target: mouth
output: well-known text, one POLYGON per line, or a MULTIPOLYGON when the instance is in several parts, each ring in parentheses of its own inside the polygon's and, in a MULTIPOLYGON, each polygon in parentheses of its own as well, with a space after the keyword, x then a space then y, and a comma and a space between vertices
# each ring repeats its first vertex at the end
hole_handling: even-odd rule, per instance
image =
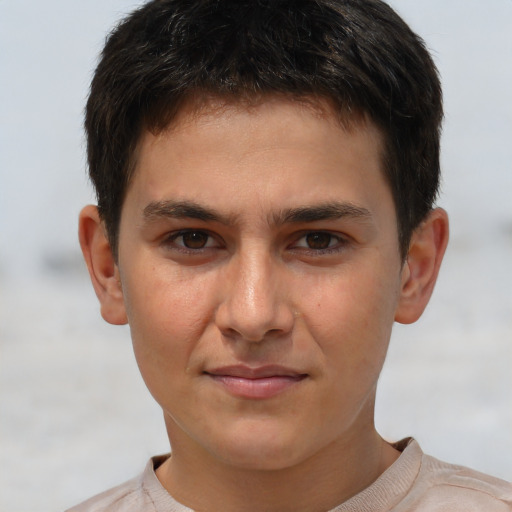
POLYGON ((285 367, 273 365, 253 368, 242 365, 236 365, 212 369, 204 372, 205 375, 221 386, 231 394, 239 398, 258 400, 267 399, 277 395, 296 386, 309 376, 307 375, 285 367))

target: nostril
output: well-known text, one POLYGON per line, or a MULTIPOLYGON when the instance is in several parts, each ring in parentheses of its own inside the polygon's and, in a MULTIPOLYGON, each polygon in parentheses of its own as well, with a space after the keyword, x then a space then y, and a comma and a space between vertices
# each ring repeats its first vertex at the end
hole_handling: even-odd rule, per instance
POLYGON ((232 341, 241 341, 253 343, 260 343, 266 341, 275 340, 284 337, 289 334, 289 331, 283 329, 275 328, 260 332, 256 330, 251 331, 247 329, 238 331, 237 329, 231 328, 227 328, 225 329, 220 329, 223 336, 232 341))
POLYGON ((222 335, 227 338, 232 339, 240 338, 242 336, 239 332, 232 328, 221 328, 220 330, 222 335))

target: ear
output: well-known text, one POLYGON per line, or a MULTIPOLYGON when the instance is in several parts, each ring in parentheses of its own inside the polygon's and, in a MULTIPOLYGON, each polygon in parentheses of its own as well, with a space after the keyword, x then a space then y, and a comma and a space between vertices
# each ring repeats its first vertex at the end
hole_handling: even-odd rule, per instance
POLYGON ((87 265, 93 286, 100 303, 102 317, 111 324, 122 325, 127 323, 127 319, 122 288, 118 268, 105 232, 104 224, 100 219, 97 207, 90 205, 83 208, 79 217, 79 239, 84 258, 87 265))
POLYGON ((400 323, 409 324, 418 320, 428 303, 434 288, 448 241, 449 236, 448 217, 446 211, 440 208, 435 208, 414 232, 410 242, 409 251, 402 272, 402 280, 399 300, 395 315, 395 320, 400 323))

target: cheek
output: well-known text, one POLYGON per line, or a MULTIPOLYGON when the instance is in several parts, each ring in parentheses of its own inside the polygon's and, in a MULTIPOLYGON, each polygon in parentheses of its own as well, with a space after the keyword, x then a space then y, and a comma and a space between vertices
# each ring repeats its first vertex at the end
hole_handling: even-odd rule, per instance
POLYGON ((398 279, 394 282, 384 273, 377 271, 378 266, 370 266, 329 277, 329 282, 319 282, 309 287, 310 293, 304 294, 305 300, 304 304, 309 303, 311 307, 304 306, 306 321, 311 333, 324 353, 330 356, 350 361, 352 365, 379 366, 384 359, 393 323, 396 303, 398 279))
POLYGON ((190 356, 209 321, 213 310, 211 295, 207 293, 208 287, 206 278, 197 278, 192 280, 181 272, 171 272, 167 270, 160 272, 156 270, 144 279, 127 283, 124 287, 125 300, 135 354, 142 372, 144 366, 159 367, 169 366, 175 369, 179 366, 186 368, 190 356))

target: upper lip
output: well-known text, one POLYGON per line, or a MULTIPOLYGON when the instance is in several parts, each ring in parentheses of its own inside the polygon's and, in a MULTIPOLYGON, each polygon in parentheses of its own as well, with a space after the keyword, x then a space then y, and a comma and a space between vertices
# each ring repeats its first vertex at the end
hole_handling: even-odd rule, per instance
POLYGON ((301 377, 305 375, 305 373, 279 365, 266 365, 258 367, 251 367, 243 365, 233 365, 229 366, 218 367, 204 371, 208 374, 218 376, 226 376, 250 379, 257 379, 281 376, 286 377, 301 377))

